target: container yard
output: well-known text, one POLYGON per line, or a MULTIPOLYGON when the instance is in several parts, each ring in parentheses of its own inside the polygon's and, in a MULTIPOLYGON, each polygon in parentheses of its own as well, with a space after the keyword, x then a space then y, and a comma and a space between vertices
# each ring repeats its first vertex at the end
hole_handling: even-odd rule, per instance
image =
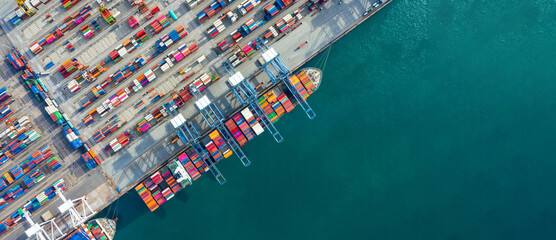
MULTIPOLYGON (((181 191, 194 186, 195 181, 205 174, 224 185, 228 173, 218 170, 219 161, 234 161, 247 167, 260 159, 250 159, 242 147, 266 131, 278 142, 287 141, 279 133, 279 119, 292 111, 304 111, 309 119, 319 119, 310 106, 310 97, 321 83, 322 73, 317 69, 295 70, 391 1, 344 0, 341 5, 334 1, 191 0, 179 1, 145 0, 114 1, 67 0, 63 1, 5 1, 9 7, 2 10, 2 42, 9 47, 1 51, 5 57, 2 76, 6 81, 0 85, 0 138, 3 142, 0 160, 0 239, 22 239, 43 234, 41 228, 55 229, 48 238, 81 239, 85 233, 89 239, 114 239, 116 223, 109 219, 88 220, 130 189, 144 201, 147 210, 154 211, 181 191), (74 207, 90 210, 82 213, 73 212, 74 207), (69 215, 80 220, 75 223, 69 215)), ((269 148, 281 146, 269 144, 269 148)))

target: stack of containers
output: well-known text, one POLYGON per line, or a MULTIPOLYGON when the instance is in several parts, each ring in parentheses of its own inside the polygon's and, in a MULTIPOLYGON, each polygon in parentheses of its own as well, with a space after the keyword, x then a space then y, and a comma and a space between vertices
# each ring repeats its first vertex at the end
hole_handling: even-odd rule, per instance
POLYGON ((5 190, 3 189, 7 188, 8 185, 6 181, 2 178, 0 178, 0 191, 5 190))
POLYGON ((82 227, 88 230, 94 237, 94 239, 99 239, 103 240, 108 239, 108 238, 103 231, 96 221, 93 221, 88 224, 88 225, 82 227))
POLYGON ((158 108, 157 108, 151 112, 151 115, 154 116, 155 119, 159 122, 164 120, 163 115, 160 109, 158 108))
POLYGON ((59 161, 58 157, 53 157, 48 160, 47 161, 47 165, 54 171, 60 168, 58 167, 61 167, 61 165, 59 161))
POLYGON ((128 21, 129 26, 133 29, 135 29, 138 25, 139 27, 139 23, 134 16, 130 16, 132 17, 129 17, 127 21, 128 21))
POLYGON ((307 90, 297 76, 291 76, 290 78, 289 76, 289 81, 291 84, 304 99, 308 99, 306 98, 310 95, 309 94, 307 90))
POLYGON ((103 134, 104 131, 108 131, 110 130, 110 126, 106 126, 106 127, 100 130, 98 130, 94 133, 93 134, 93 139, 97 142, 99 142, 103 140, 103 139, 107 136, 103 134))
POLYGON ((37 42, 33 43, 30 47, 30 50, 35 54, 37 54, 41 52, 42 52, 43 49, 41 45, 37 42))
POLYGON ((283 115, 285 112, 284 108, 281 105, 276 96, 273 92, 268 92, 261 96, 258 100, 259 104, 264 111, 267 115, 269 119, 273 122, 277 121, 281 115, 283 115))
POLYGON ((11 106, 4 106, 0 111, 0 121, 2 120, 13 113, 10 107, 11 106))
POLYGON ((142 30, 140 31, 136 34, 135 40, 138 42, 139 45, 141 45, 148 39, 148 37, 147 33, 143 30, 142 30))
POLYGON ((285 108, 286 112, 291 112, 294 108, 293 104, 291 102, 288 98, 284 92, 283 94, 278 97, 278 99, 284 108, 285 108))
POLYGON ((110 141, 108 146, 105 149, 105 151, 109 151, 111 150, 114 152, 120 151, 122 147, 126 146, 129 142, 133 140, 134 139, 130 137, 130 135, 129 131, 126 131, 120 135, 111 141, 110 141))
POLYGON ((282 115, 284 115, 286 111, 285 110, 281 103, 279 102, 277 98, 274 99, 276 99, 274 103, 272 103, 272 108, 276 114, 279 119, 282 115))
POLYGON ((19 51, 17 49, 7 55, 6 58, 11 65, 17 70, 20 70, 24 68, 27 62, 26 61, 25 57, 21 55, 19 51))
POLYGON ((128 53, 132 53, 136 48, 138 46, 139 46, 135 39, 131 38, 132 39, 128 39, 122 44, 124 48, 125 48, 128 53))
POLYGON ((218 45, 219 47, 222 52, 226 51, 231 45, 225 40, 224 40, 219 44, 218 45))
POLYGON ((94 119, 91 115, 88 115, 83 119, 83 123, 88 126, 96 121, 94 119))
POLYGON ((241 4, 237 6, 237 8, 243 17, 245 15, 256 7, 261 1, 259 0, 246 0, 241 3, 241 4))
MULTIPOLYGON (((74 79, 69 82, 67 86, 70 91, 70 92, 74 93, 80 90, 81 89, 81 85, 79 84, 77 80, 74 79)), ((83 75, 78 75, 81 76, 83 75)))
POLYGON ((94 32, 92 30, 88 25, 85 25, 80 28, 80 29, 85 37, 88 39, 92 38, 94 36, 94 32))
POLYGON ((74 148, 72 149, 77 149, 83 145, 80 138, 78 137, 79 133, 68 121, 68 124, 64 124, 62 127, 63 132, 66 138, 70 143, 70 145, 74 148))
POLYGON ((23 73, 22 77, 28 87, 33 93, 39 101, 48 99, 48 95, 47 94, 49 91, 39 78, 38 78, 34 72, 33 73, 29 68, 23 71, 27 73, 23 73))
POLYGON ((249 43, 243 47, 242 46, 242 51, 248 56, 252 55, 255 51, 255 47, 254 47, 252 42, 249 43))
POLYGON ((64 33, 74 28, 81 23, 87 18, 91 15, 92 7, 88 4, 78 12, 73 15, 69 15, 63 19, 65 23, 60 26, 54 27, 54 31, 45 38, 46 39, 41 40, 37 43, 33 43, 30 50, 36 54, 42 51, 42 46, 49 44, 55 41, 61 37, 64 33))
POLYGON ((150 24, 154 32, 153 36, 154 35, 155 35, 162 31, 163 29, 164 28, 160 25, 159 21, 155 20, 150 24))
MULTIPOLYGON (((10 228, 5 221, 1 221, 3 222, 0 222, 0 235, 1 235, 8 231, 10 228)), ((4 208, 1 205, 0 204, 0 209, 4 208)))
POLYGON ((240 146, 243 146, 247 141, 247 140, 233 119, 229 119, 225 124, 228 129, 230 132, 234 137, 240 146))
POLYGON ((287 7, 293 3, 295 1, 291 0, 276 0, 274 4, 280 9, 283 9, 287 7))
POLYGON ((92 24, 95 31, 97 31, 97 32, 102 30, 100 26, 99 25, 96 20, 94 20, 90 23, 92 24))
POLYGON ((88 169, 92 169, 96 167, 98 165, 94 158, 91 156, 89 152, 82 154, 80 158, 85 164, 88 168, 88 169))
POLYGON ((2 149, 2 153, 8 158, 12 157, 20 152, 27 147, 30 143, 35 141, 39 138, 41 137, 37 132, 37 131, 33 129, 33 130, 29 131, 29 133, 23 133, 19 135, 17 139, 16 139, 10 143, 5 145, 2 149))
POLYGON ((193 85, 200 91, 204 90, 208 85, 210 85, 213 80, 210 77, 207 73, 204 73, 204 74, 195 79, 191 84, 193 85))
POLYGON ((242 24, 241 31, 242 31, 247 35, 249 34, 259 27, 265 23, 265 21, 261 19, 256 21, 252 20, 254 19, 249 19, 243 26, 242 24))
POLYGON ((267 20, 271 19, 274 16, 279 12, 279 8, 273 3, 264 8, 265 13, 265 19, 267 20))
POLYGON ((225 158, 227 158, 233 154, 233 153, 229 146, 228 145, 222 138, 217 130, 215 130, 209 134, 210 139, 213 141, 225 158))
POLYGON ((23 177, 24 173, 24 172, 20 165, 16 165, 18 166, 14 166, 9 172, 11 176, 14 180, 18 180, 19 178, 23 177))
POLYGON ((4 103, 6 101, 11 98, 11 94, 8 92, 6 87, 2 87, 0 90, 0 103, 4 103))
POLYGON ((169 26, 170 22, 164 14, 160 16, 157 20, 160 24, 162 28, 167 28, 165 27, 169 26))
POLYGON ((221 160, 223 159, 223 155, 214 143, 210 138, 205 138, 203 141, 203 143, 205 147, 209 152, 213 160, 213 163, 217 163, 221 160))
POLYGON ((152 194, 153 197, 158 204, 159 205, 161 205, 166 202, 166 200, 162 194, 162 192, 159 186, 158 186, 161 182, 162 184, 163 179, 159 172, 155 172, 150 178, 154 184, 155 186, 155 188, 152 194))
POLYGON ((180 163, 184 165, 184 167, 193 181, 196 181, 201 175, 197 169, 194 164, 190 159, 186 153, 184 152, 178 156, 178 161, 179 159, 180 163))
POLYGON ((68 76, 76 70, 77 70, 76 66, 78 65, 77 61, 74 61, 70 59, 61 64, 63 65, 59 67, 58 70, 63 77, 64 78, 68 77, 68 76))
POLYGON ((101 164, 100 160, 98 158, 93 150, 89 148, 88 144, 86 144, 84 145, 86 152, 81 155, 81 158, 85 163, 88 167, 93 168, 96 166, 101 164))
POLYGON ((109 55, 110 59, 115 63, 121 60, 121 56, 119 54, 117 50, 114 50, 109 53, 109 55))
POLYGON ((212 38, 216 37, 220 32, 222 32, 226 29, 221 20, 219 19, 215 21, 212 26, 207 29, 207 34, 212 38))
POLYGON ((141 119, 137 125, 137 131, 141 133, 145 132, 146 131, 150 128, 150 124, 148 123, 146 119, 142 119, 142 121, 141 119))
POLYGON ((191 148, 186 149, 185 153, 186 153, 190 160, 195 166, 198 170, 200 174, 201 174, 209 170, 209 169, 205 162, 201 158, 196 151, 192 150, 194 149, 190 147, 191 148))
POLYGON ((316 87, 315 86, 308 76, 306 75, 305 71, 300 71, 296 76, 301 82, 307 91, 309 95, 313 93, 314 92, 316 87))
POLYGON ((71 9, 71 8, 77 4, 80 0, 60 0, 60 3, 61 1, 63 7, 67 10, 71 9))
POLYGON ((10 159, 2 152, 1 154, 0 152, 0 166, 2 165, 10 159))
POLYGON ((151 212, 157 209, 159 205, 156 203, 151 194, 151 193, 144 183, 141 183, 135 187, 135 189, 141 197, 142 199, 148 207, 151 212))
POLYGON ((294 23, 295 25, 295 18, 294 18, 292 13, 289 13, 281 19, 277 21, 277 22, 275 25, 276 27, 280 32, 281 33, 285 31, 289 28, 293 26, 294 23))
POLYGON ((235 122, 239 127, 245 136, 248 141, 252 140, 255 136, 255 134, 253 130, 252 130, 247 122, 239 112, 238 114, 234 115, 233 118, 235 122))
MULTIPOLYGON (((67 187, 62 179, 58 180, 53 186, 48 187, 44 192, 39 193, 36 197, 29 201, 29 203, 24 206, 31 214, 39 208, 39 207, 55 197, 56 196, 55 187, 59 187, 63 190, 67 189, 67 187)), ((20 208, 6 220, 0 223, 0 225, 5 224, 6 228, 4 232, 16 226, 21 221, 23 216, 23 212, 21 208, 20 208)), ((5 202, 12 202, 13 200, 12 196, 14 196, 14 191, 10 190, 10 194, 4 194, 0 200, 0 210, 8 204, 5 202), (3 200, 8 198, 8 201, 3 200), (10 197, 7 196, 10 195, 10 197)), ((17 191, 23 191, 19 186, 17 191)))
MULTIPOLYGON (((168 168, 164 168, 161 173, 164 179, 168 185, 173 194, 180 192, 182 188, 177 182, 176 180, 168 168)), ((166 199, 169 200, 169 198, 166 199)))
POLYGON ((38 170, 35 170, 28 176, 24 178, 23 182, 27 190, 28 189, 29 189, 37 183, 43 180, 44 178, 44 174, 40 169, 36 169, 38 170))

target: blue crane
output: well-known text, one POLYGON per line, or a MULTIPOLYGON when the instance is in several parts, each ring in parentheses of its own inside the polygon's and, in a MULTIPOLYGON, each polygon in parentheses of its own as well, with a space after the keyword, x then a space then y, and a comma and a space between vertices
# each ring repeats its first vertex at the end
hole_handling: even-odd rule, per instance
POLYGON ((285 85, 292 94, 298 103, 308 116, 312 120, 316 115, 312 109, 306 101, 291 83, 288 78, 293 75, 291 71, 277 52, 272 48, 268 48, 261 38, 257 36, 256 40, 256 48, 263 51, 262 56, 265 62, 262 67, 265 72, 271 79, 274 84, 280 81, 285 85))
POLYGON ((240 147, 236 140, 226 127, 224 126, 223 122, 225 119, 223 115, 216 105, 210 101, 206 95, 202 95, 196 87, 192 83, 190 86, 190 92, 194 95, 197 100, 195 104, 204 119, 211 128, 216 128, 226 142, 232 149, 237 155, 243 165, 247 167, 251 164, 249 160, 240 147))
POLYGON ((214 176, 217 181, 222 185, 226 182, 226 180, 217 167, 209 159, 208 153, 202 146, 198 140, 201 137, 199 133, 190 121, 189 119, 185 119, 182 114, 178 114, 174 107, 172 106, 173 101, 163 105, 172 118, 171 121, 172 125, 176 128, 177 136, 186 144, 191 144, 194 150, 208 167, 211 172, 214 176))
POLYGON ((229 62, 225 61, 224 60, 223 65, 226 71, 230 77, 228 81, 233 92, 237 98, 242 104, 244 106, 248 105, 255 113, 259 118, 263 124, 271 134, 278 143, 282 142, 283 138, 274 125, 270 120, 261 107, 257 102, 257 92, 251 85, 243 76, 240 72, 236 72, 229 62))

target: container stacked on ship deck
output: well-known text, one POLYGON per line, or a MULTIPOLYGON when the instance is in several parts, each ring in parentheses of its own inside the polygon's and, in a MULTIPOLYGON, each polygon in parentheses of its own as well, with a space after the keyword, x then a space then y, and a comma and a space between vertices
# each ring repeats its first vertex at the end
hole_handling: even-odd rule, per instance
POLYGON ((166 166, 160 170, 156 172, 137 186, 135 188, 143 200, 147 205, 152 212, 159 207, 158 206, 169 200, 173 197, 175 193, 179 192, 182 188, 180 184, 178 184, 174 177, 168 168, 166 166))
MULTIPOLYGON (((151 211, 155 210, 162 204, 173 197, 178 192, 173 189, 178 186, 180 190, 198 179, 203 173, 209 170, 207 163, 211 164, 215 164, 233 154, 231 148, 223 138, 218 130, 212 129, 200 142, 200 147, 206 150, 189 147, 164 167, 140 183, 135 188, 138 193, 151 211), (201 159, 197 151, 208 152, 206 159, 201 159), (185 171, 180 170, 182 167, 185 171)), ((241 146, 264 132, 263 126, 255 116, 248 106, 226 120, 224 125, 229 131, 233 137, 232 141, 236 141, 241 146)), ((290 100, 291 92, 284 93, 285 86, 279 85, 261 95, 257 100, 264 112, 272 122, 275 122, 287 112, 291 112, 297 103, 290 100)), ((316 90, 316 86, 303 70, 290 77, 289 81, 304 99, 305 99, 316 90)), ((190 84, 196 86, 199 91, 204 90, 203 80, 202 76, 190 84)), ((144 126, 140 123, 137 127, 144 126)), ((207 74, 204 78, 208 78, 207 74)))

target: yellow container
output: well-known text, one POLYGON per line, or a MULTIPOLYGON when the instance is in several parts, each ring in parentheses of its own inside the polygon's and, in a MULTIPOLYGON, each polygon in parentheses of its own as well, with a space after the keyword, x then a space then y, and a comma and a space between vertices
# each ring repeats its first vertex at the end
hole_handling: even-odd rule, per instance
POLYGON ((11 184, 13 181, 13 180, 9 173, 7 173, 5 174, 4 175, 5 180, 9 183, 7 184, 11 184))

